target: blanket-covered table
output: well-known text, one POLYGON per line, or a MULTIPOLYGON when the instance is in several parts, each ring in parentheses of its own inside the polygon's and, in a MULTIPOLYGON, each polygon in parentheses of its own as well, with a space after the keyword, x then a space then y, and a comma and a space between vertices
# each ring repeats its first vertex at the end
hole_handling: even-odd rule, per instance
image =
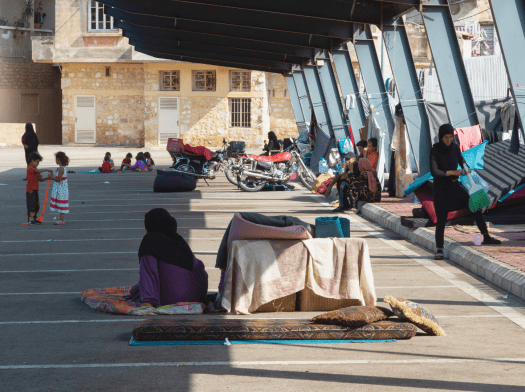
POLYGON ((274 300, 299 292, 307 287, 321 297, 337 299, 355 299, 360 301, 362 305, 372 306, 376 304, 376 295, 367 242, 362 239, 335 238, 325 239, 291 240, 247 240, 233 241, 231 245, 221 298, 221 305, 229 312, 236 314, 250 314, 261 306, 274 300))

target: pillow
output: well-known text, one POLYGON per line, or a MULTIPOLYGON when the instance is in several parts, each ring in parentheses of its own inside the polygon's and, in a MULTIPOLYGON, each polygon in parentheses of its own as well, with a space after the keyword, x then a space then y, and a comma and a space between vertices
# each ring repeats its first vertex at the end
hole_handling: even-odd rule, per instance
POLYGON ((359 327, 385 319, 392 316, 394 314, 389 310, 383 307, 365 306, 354 306, 333 311, 327 312, 317 316, 310 320, 312 322, 322 324, 337 325, 351 327, 359 327))
POLYGON ((397 298, 390 296, 386 296, 384 299, 385 302, 389 303, 395 315, 402 319, 407 319, 416 325, 428 334, 436 336, 446 336, 445 332, 439 325, 435 318, 426 308, 419 304, 407 300, 403 298, 397 298))
POLYGON ((405 191, 405 195, 409 195, 423 185, 428 181, 433 179, 433 178, 430 172, 429 172, 412 182, 405 191))

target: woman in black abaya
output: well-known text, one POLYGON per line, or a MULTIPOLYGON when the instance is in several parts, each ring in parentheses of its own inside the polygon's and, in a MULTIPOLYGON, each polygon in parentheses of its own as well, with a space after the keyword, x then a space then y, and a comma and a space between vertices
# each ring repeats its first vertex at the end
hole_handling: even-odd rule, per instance
MULTIPOLYGON (((454 141, 453 133, 454 129, 452 125, 448 124, 443 124, 439 129, 439 142, 434 145, 430 154, 430 163, 431 173, 434 179, 433 187, 434 199, 434 203, 437 219, 437 223, 435 235, 437 251, 435 255, 436 260, 443 260, 444 233, 448 212, 459 210, 468 207, 469 194, 462 188, 458 180, 462 174, 462 170, 458 170, 458 163, 462 168, 466 164, 459 147, 454 141)), ((481 211, 476 211, 474 215, 477 225, 484 238, 483 244, 498 245, 502 242, 493 238, 488 234, 487 226, 481 211)))
POLYGON ((25 127, 26 131, 22 137, 22 144, 24 145, 26 162, 28 166, 29 164, 28 157, 32 152, 36 152, 38 149, 39 141, 37 136, 31 123, 26 123, 25 127))

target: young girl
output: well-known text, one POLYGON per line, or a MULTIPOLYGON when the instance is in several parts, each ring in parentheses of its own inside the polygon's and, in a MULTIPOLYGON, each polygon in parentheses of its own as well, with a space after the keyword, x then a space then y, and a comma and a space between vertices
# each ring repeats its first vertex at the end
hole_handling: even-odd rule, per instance
POLYGON ((113 160, 111 158, 111 154, 110 152, 106 152, 105 157, 109 157, 109 162, 111 167, 111 171, 116 171, 113 160))
POLYGON ((131 153, 127 153, 126 157, 123 160, 121 166, 120 171, 125 171, 123 170, 128 169, 132 167, 131 163, 132 155, 131 153))
POLYGON ((50 205, 50 210, 60 212, 60 219, 58 222, 54 222, 55 225, 65 225, 65 214, 69 212, 69 196, 66 168, 69 164, 69 159, 64 152, 58 152, 55 154, 56 158, 56 162, 59 167, 55 169, 53 179, 56 182, 53 186, 50 205))
POLYGON ((142 152, 139 152, 135 158, 136 159, 136 163, 130 169, 134 171, 148 171, 148 169, 145 162, 144 155, 142 152))
POLYGON ((144 155, 144 158, 146 158, 146 164, 147 168, 151 171, 155 170, 155 164, 152 158, 151 159, 151 154, 148 152, 146 152, 142 155, 144 155))

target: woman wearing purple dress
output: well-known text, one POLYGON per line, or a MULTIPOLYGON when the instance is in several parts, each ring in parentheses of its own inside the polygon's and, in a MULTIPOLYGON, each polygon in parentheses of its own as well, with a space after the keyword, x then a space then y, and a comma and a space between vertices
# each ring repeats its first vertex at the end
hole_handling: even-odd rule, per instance
POLYGON ((165 209, 157 208, 149 211, 145 216, 145 224, 146 232, 139 249, 140 277, 139 283, 132 287, 130 293, 126 298, 156 307, 184 302, 203 302, 208 290, 208 275, 202 262, 195 257, 188 244, 177 232, 177 222, 165 209))

